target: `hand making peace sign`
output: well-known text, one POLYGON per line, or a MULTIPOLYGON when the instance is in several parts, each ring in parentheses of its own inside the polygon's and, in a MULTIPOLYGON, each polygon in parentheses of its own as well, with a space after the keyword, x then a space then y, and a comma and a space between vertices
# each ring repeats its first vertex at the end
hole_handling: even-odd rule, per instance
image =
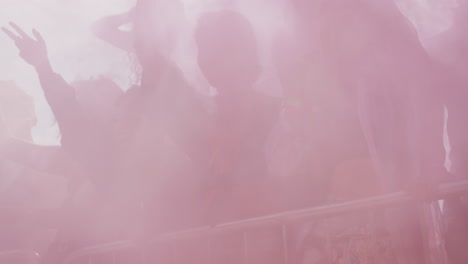
POLYGON ((1 27, 2 31, 12 39, 15 43, 20 52, 19 55, 28 63, 33 66, 38 67, 48 62, 47 54, 47 50, 45 42, 41 35, 34 28, 31 33, 34 35, 35 39, 29 36, 18 26, 11 22, 9 24, 12 30, 10 30, 5 27, 1 27))

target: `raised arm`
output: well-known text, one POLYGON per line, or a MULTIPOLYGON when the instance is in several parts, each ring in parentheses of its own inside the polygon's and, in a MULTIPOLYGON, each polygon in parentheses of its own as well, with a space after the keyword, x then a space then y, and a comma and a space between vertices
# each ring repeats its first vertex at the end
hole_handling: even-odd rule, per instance
POLYGON ((132 22, 132 18, 133 10, 122 14, 104 17, 93 23, 92 30, 95 36, 104 41, 112 45, 125 51, 133 51, 133 40, 132 33, 120 30, 119 27, 127 24, 132 22))
POLYGON ((19 54, 22 59, 35 68, 47 101, 51 108, 59 125, 62 134, 62 138, 66 138, 69 133, 74 133, 77 124, 82 120, 80 115, 79 106, 75 96, 74 89, 59 75, 54 72, 48 58, 46 43, 40 34, 36 30, 32 30, 33 38, 27 35, 20 27, 13 23, 9 23, 12 30, 7 29, 6 27, 2 27, 2 31, 13 40, 20 52, 19 54))

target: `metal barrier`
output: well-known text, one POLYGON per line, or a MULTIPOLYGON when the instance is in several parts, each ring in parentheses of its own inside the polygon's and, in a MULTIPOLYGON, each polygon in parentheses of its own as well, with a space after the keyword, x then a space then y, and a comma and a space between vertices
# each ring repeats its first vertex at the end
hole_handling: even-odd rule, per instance
POLYGON ((0 264, 11 264, 15 263, 28 264, 39 264, 41 261, 40 256, 38 253, 30 251, 16 250, 12 250, 10 251, 6 251, 0 252, 0 264))
MULTIPOLYGON (((358 200, 321 206, 307 209, 291 211, 255 218, 208 227, 203 227, 177 232, 162 235, 154 239, 150 244, 163 243, 174 243, 183 239, 209 237, 215 235, 237 231, 244 231, 244 239, 246 234, 245 230, 258 227, 277 226, 282 227, 282 233, 284 256, 284 263, 288 263, 288 255, 286 241, 288 235, 286 224, 301 220, 309 220, 334 216, 368 210, 389 208, 405 204, 406 203, 416 202, 405 192, 394 193, 358 200)), ((75 261, 84 258, 91 260, 92 256, 110 253, 114 254, 119 251, 125 249, 138 248, 138 245, 132 241, 119 241, 116 242, 98 245, 81 249, 69 255, 63 264, 71 264, 75 261)), ((462 181, 441 185, 437 191, 437 195, 433 198, 438 200, 457 195, 468 194, 468 181, 462 181)), ((245 245, 244 251, 248 250, 245 245)), ((92 264, 92 261, 87 262, 92 264)))

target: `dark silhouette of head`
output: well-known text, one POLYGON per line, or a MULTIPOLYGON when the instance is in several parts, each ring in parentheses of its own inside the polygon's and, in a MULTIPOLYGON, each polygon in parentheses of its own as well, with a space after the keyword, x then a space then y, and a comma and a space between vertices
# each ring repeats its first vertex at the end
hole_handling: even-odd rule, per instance
POLYGON ((220 11, 206 14, 200 18, 196 29, 195 36, 198 47, 198 63, 203 73, 212 86, 216 87, 220 93, 231 93, 251 87, 258 77, 260 72, 257 45, 253 28, 250 23, 245 17, 238 13, 233 11, 220 11))

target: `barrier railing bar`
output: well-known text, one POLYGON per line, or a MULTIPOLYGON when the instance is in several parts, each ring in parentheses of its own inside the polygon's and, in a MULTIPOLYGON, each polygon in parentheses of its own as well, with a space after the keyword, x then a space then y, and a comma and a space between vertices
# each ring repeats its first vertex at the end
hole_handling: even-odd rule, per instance
MULTIPOLYGON (((363 199, 322 206, 306 209, 290 211, 266 216, 222 224, 215 226, 203 227, 177 232, 162 235, 153 240, 152 243, 170 240, 193 237, 210 236, 215 233, 230 232, 258 226, 273 225, 296 220, 303 220, 337 215, 364 210, 377 209, 384 207, 391 207, 410 202, 415 202, 410 195, 404 192, 397 192, 389 194, 363 199)), ((81 249, 71 254, 64 263, 69 263, 73 259, 85 255, 103 253, 124 248, 136 247, 136 244, 131 241, 118 241, 112 243, 104 244, 81 249)), ((458 181, 439 186, 435 200, 443 199, 453 195, 468 194, 468 181, 458 181)))
MULTIPOLYGON (((405 192, 396 192, 391 194, 382 195, 364 199, 338 203, 329 205, 325 205, 311 208, 291 211, 255 218, 222 224, 216 226, 206 227, 201 227, 189 230, 171 233, 162 235, 153 240, 155 242, 165 240, 177 239, 183 237, 187 237, 205 235, 210 235, 214 233, 227 232, 241 229, 255 227, 260 225, 264 226, 269 224, 276 225, 280 223, 298 220, 302 220, 321 217, 326 217, 364 210, 378 209, 384 207, 393 207, 404 203, 415 202, 413 198, 405 192)), ((468 181, 460 181, 442 185, 438 188, 437 193, 434 198, 437 200, 446 198, 449 196, 468 193, 468 181)))
POLYGON ((41 258, 39 254, 37 252, 25 250, 9 250, 7 251, 0 251, 0 263, 5 257, 8 261, 9 258, 14 257, 18 257, 24 261, 28 263, 41 263, 41 258), (27 262, 30 261, 32 262, 27 262))
POLYGON ((116 250, 132 248, 137 248, 137 244, 132 241, 126 240, 122 240, 124 241, 119 241, 103 244, 98 245, 84 248, 74 252, 63 262, 66 263, 71 263, 73 259, 78 258, 82 256, 94 255, 99 254, 116 251, 116 250))

